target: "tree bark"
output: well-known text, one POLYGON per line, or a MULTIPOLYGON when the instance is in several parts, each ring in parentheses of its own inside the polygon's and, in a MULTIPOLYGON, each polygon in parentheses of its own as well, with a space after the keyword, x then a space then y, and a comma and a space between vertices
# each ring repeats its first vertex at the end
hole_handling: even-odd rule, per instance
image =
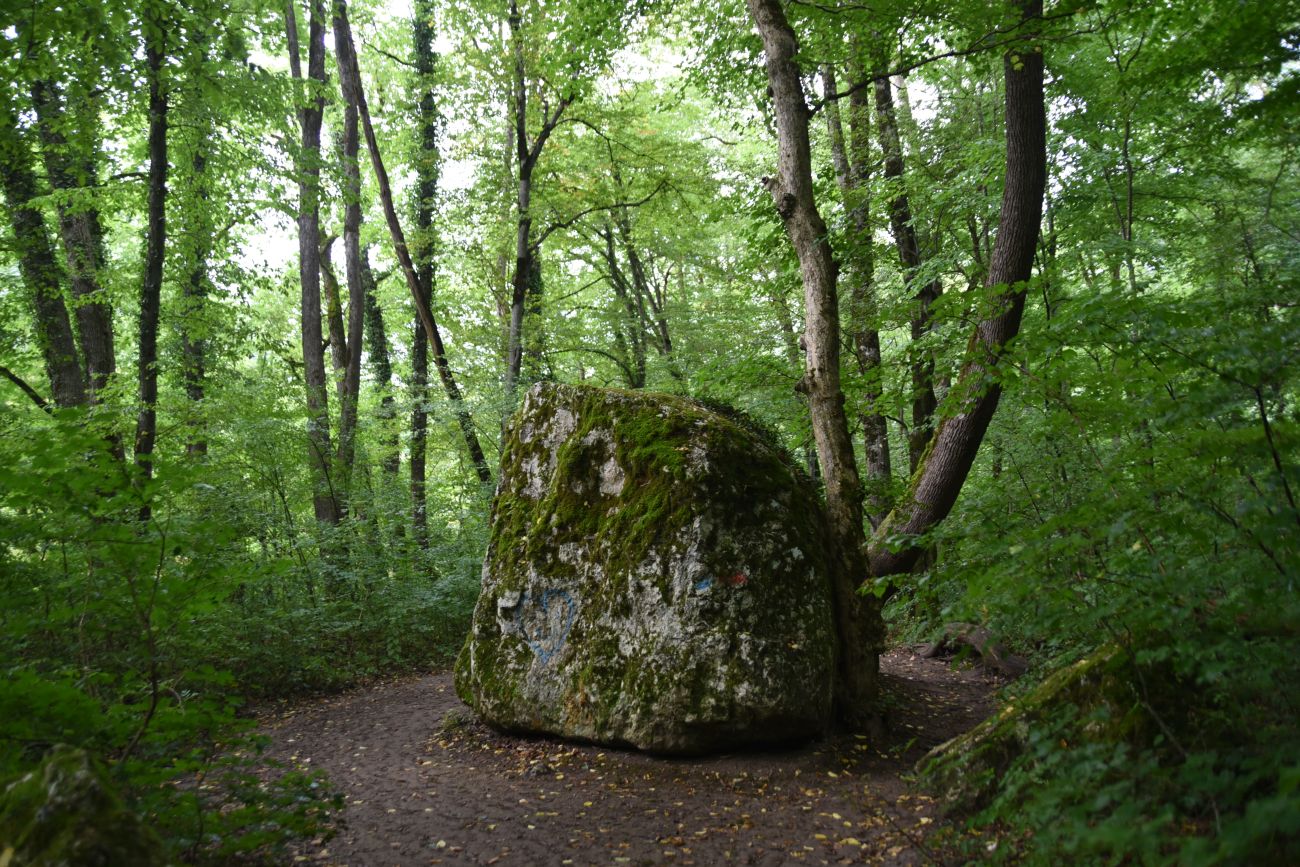
MULTIPOLYGON (((414 53, 420 92, 418 107, 421 147, 416 163, 417 200, 416 207, 416 244, 414 250, 421 303, 427 308, 432 302, 437 251, 434 224, 439 167, 437 136, 437 112, 432 81, 436 60, 433 49, 433 0, 416 0, 413 25, 414 53)), ((412 403, 410 462, 410 485, 414 534, 421 549, 428 549, 426 474, 428 415, 428 334, 418 313, 413 324, 412 363, 412 403)))
POLYGON ((904 159, 890 78, 881 75, 874 80, 875 101, 879 123, 878 135, 884 158, 884 176, 895 191, 889 202, 890 227, 904 272, 907 288, 915 293, 916 305, 910 318, 911 334, 916 355, 911 366, 912 390, 912 413, 909 446, 910 470, 914 473, 933 432, 933 417, 938 405, 934 389, 934 361, 931 352, 914 346, 934 328, 931 307, 942 293, 942 285, 937 278, 917 288, 916 276, 923 262, 908 195, 904 186, 904 159))
POLYGON ((761 36, 766 56, 766 69, 778 133, 778 177, 765 180, 799 260, 805 295, 805 379, 816 446, 824 477, 829 528, 834 558, 833 599, 839 644, 837 665, 836 704, 842 717, 853 724, 868 722, 876 691, 879 653, 884 631, 876 599, 857 594, 860 577, 865 574, 862 495, 840 387, 837 273, 824 222, 814 202, 808 129, 810 117, 795 56, 797 41, 778 0, 747 0, 747 6, 761 36))
MULTIPOLYGON (((400 468, 400 447, 397 430, 393 426, 396 414, 391 360, 382 309, 379 305, 376 295, 376 281, 369 262, 369 246, 361 253, 362 282, 365 295, 365 323, 364 330, 373 372, 377 385, 381 392, 381 401, 378 417, 383 428, 384 453, 381 465, 385 475, 396 477, 400 468)), ((427 378, 427 354, 425 374, 427 378)))
POLYGON ((37 195, 36 179, 31 166, 31 155, 19 131, 16 115, 7 110, 0 117, 0 171, 15 239, 20 272, 31 299, 39 347, 41 351, 53 401, 60 408, 85 405, 87 397, 71 325, 63 298, 62 275, 41 211, 30 203, 37 195))
MULTIPOLYGON (((296 173, 299 178, 299 237, 302 331, 302 345, 307 396, 308 432, 313 488, 313 505, 317 522, 337 525, 341 519, 341 511, 334 487, 327 384, 321 323, 319 188, 325 77, 325 13, 322 0, 309 0, 308 51, 307 81, 315 92, 305 96, 299 115, 302 138, 296 173)), ((294 0, 286 0, 286 27, 289 37, 290 64, 293 77, 301 83, 302 75, 294 0)))
MULTIPOLYGON (((166 240, 166 205, 168 170, 168 97, 163 80, 167 27, 155 6, 145 18, 145 55, 149 94, 148 101, 149 131, 148 142, 149 164, 145 264, 140 302, 138 348, 138 396, 139 408, 135 438, 134 459, 145 480, 152 478, 154 445, 156 440, 158 383, 157 346, 166 240)), ((141 509, 141 521, 147 521, 152 513, 147 502, 141 509)))
MULTIPOLYGON (((360 77, 348 66, 357 63, 354 53, 336 50, 342 95, 344 102, 344 120, 342 142, 344 213, 343 235, 345 270, 348 292, 348 310, 346 360, 340 391, 340 415, 336 474, 345 497, 351 486, 355 449, 360 383, 361 353, 365 311, 365 291, 363 283, 360 244, 361 210, 361 186, 359 160, 360 77)), ((345 3, 336 2, 333 24, 335 43, 340 44, 348 35, 345 3)))
MULTIPOLYGON (((874 287, 874 256, 869 196, 871 161, 869 141, 870 114, 863 85, 865 78, 859 64, 850 65, 853 89, 849 104, 849 135, 846 139, 838 106, 834 99, 826 104, 828 131, 837 178, 852 230, 849 246, 850 282, 849 316, 850 340, 859 369, 865 380, 865 398, 860 414, 864 437, 866 472, 865 499, 866 515, 873 528, 883 520, 892 504, 891 490, 892 474, 887 422, 883 410, 883 371, 879 333, 876 327, 877 305, 874 287)), ((826 93, 836 93, 836 79, 833 68, 826 64, 822 71, 826 93)))
MULTIPOLYGON (((1019 330, 1040 227, 1046 181, 1046 124, 1043 90, 1044 67, 1041 49, 1028 42, 1013 47, 1004 58, 1006 133, 1006 178, 1000 220, 985 286, 994 291, 990 311, 972 333, 963 365, 952 390, 956 410, 941 420, 907 494, 873 535, 868 553, 871 573, 879 578, 908 572, 924 549, 913 543, 891 551, 897 537, 918 537, 939 523, 950 511, 970 470, 1002 393, 995 374, 1005 348, 1019 330)), ((1026 22, 1042 16, 1042 0, 1025 0, 1020 7, 1026 22)))
POLYGON ((361 81, 345 3, 339 0, 336 7, 341 24, 340 39, 336 39, 336 51, 341 55, 340 68, 348 81, 346 85, 354 89, 362 126, 396 256, 421 320, 429 337, 434 353, 434 360, 447 395, 454 408, 478 477, 485 485, 493 480, 468 409, 465 404, 446 354, 439 330, 423 294, 393 202, 390 182, 382 160, 361 81))
MULTIPOLYGON (((191 435, 186 447, 187 454, 197 457, 207 455, 208 447, 201 418, 205 393, 206 357, 207 338, 195 335, 194 324, 198 319, 200 333, 204 330, 202 322, 208 297, 208 260, 213 242, 211 222, 205 213, 197 218, 195 249, 189 277, 182 289, 184 306, 182 313, 181 339, 183 368, 182 379, 193 417, 190 423, 191 435)), ((193 157, 192 164, 200 209, 205 206, 209 198, 206 182, 207 163, 205 150, 207 141, 206 136, 200 143, 193 157)))
MULTIPOLYGON (((100 285, 99 273, 104 263, 103 233, 98 210, 93 206, 84 204, 72 205, 62 202, 59 208, 59 225, 75 307, 77 331, 85 366, 85 381, 90 403, 98 403, 102 392, 116 368, 112 312, 100 285)), ((49 82, 37 81, 32 85, 32 97, 39 121, 43 156, 46 173, 53 188, 62 192, 82 191, 94 186, 98 181, 94 145, 68 138, 63 131, 68 128, 68 114, 58 90, 49 82)), ((74 111, 72 119, 83 136, 89 134, 95 120, 88 110, 74 111)), ((121 453, 119 442, 114 450, 121 453)))
POLYGON ((320 271, 321 283, 324 293, 324 319, 330 355, 332 373, 336 396, 342 401, 345 395, 345 374, 348 364, 348 347, 346 327, 344 323, 341 290, 332 262, 332 248, 338 236, 330 235, 323 241, 320 252, 320 271))

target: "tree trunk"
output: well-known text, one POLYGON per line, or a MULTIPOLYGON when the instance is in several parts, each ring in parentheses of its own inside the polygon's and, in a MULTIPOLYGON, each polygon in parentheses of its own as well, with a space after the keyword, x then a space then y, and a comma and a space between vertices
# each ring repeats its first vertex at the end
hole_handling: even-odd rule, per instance
MULTIPOLYGON (((382 469, 387 476, 396 478, 400 467, 400 447, 397 430, 394 426, 396 411, 391 360, 382 310, 378 303, 376 295, 376 282, 369 261, 369 246, 361 253, 362 282, 365 295, 365 323, 364 330, 373 372, 378 387, 381 393, 381 403, 378 415, 383 431, 382 441, 385 449, 382 459, 382 469)), ((427 379, 427 347, 426 343, 425 374, 427 379)))
POLYGON ((348 364, 348 349, 346 328, 344 323, 341 290, 332 262, 332 251, 336 236, 330 235, 323 242, 320 253, 320 271, 325 307, 324 319, 330 353, 331 367, 336 396, 342 401, 345 394, 345 374, 348 364))
POLYGON ((531 193, 533 162, 528 144, 526 128, 527 116, 527 94, 523 50, 522 20, 517 0, 511 0, 508 17, 513 59, 513 108, 518 177, 516 204, 516 218, 515 267, 512 279, 512 289, 507 347, 507 367, 505 377, 505 389, 508 396, 514 394, 521 371, 523 350, 522 335, 529 278, 533 269, 531 237, 531 193))
POLYGON ((62 275, 41 211, 30 203, 37 194, 36 179, 31 167, 31 155, 20 134, 15 115, 6 110, 0 117, 0 169, 16 244, 20 271, 26 289, 30 293, 37 335, 54 403, 61 408, 85 405, 87 397, 70 321, 63 298, 62 275))
MULTIPOLYGON (((1043 94, 1043 58, 1040 48, 1028 42, 1011 47, 1004 59, 1006 132, 1006 178, 999 225, 985 286, 996 291, 989 315, 975 327, 959 376, 952 388, 956 411, 941 420, 907 494, 873 535, 869 550, 870 572, 879 578, 909 572, 924 549, 914 544, 892 551, 898 537, 918 537, 939 523, 950 511, 967 476, 1002 393, 994 375, 1005 348, 1019 330, 1040 227, 1046 179, 1046 124, 1043 94)), ((1025 21, 1042 16, 1042 0, 1025 0, 1021 6, 1025 21)))
POLYGON ((865 573, 862 494, 840 386, 837 275, 825 224, 814 202, 808 129, 810 117, 795 56, 797 41, 778 0, 747 0, 748 8, 762 38, 778 136, 778 177, 765 180, 799 260, 805 295, 805 379, 816 446, 823 473, 830 533, 834 556, 833 597, 839 645, 835 702, 843 719, 858 725, 869 721, 876 691, 879 651, 883 638, 883 624, 875 598, 858 595, 856 586, 865 573))
MULTIPOLYGON (((420 91, 419 108, 421 147, 416 163, 417 200, 416 207, 416 241, 414 256, 418 264, 417 280, 422 304, 427 308, 432 302, 437 248, 434 233, 434 220, 439 169, 439 154, 437 148, 437 116, 432 79, 435 69, 433 18, 433 0, 415 0, 413 28, 415 61, 420 91)), ((428 335, 418 313, 413 326, 412 360, 413 404, 411 423, 410 481, 414 535, 422 550, 428 547, 426 478, 428 413, 428 335)))
MULTIPOLYGON (((299 178, 299 237, 302 328, 302 344, 307 397, 309 446, 313 488, 313 503, 316 520, 326 524, 339 524, 341 513, 332 478, 332 457, 327 384, 321 324, 319 189, 321 145, 325 78, 325 13, 321 0, 309 0, 308 55, 307 77, 318 92, 300 106, 299 114, 302 142, 296 173, 299 178)), ((291 70, 294 78, 301 82, 302 73, 293 0, 286 0, 286 28, 288 33, 291 70)))
MULTIPOLYGON (((158 389, 157 345, 166 239, 166 205, 168 170, 168 98, 162 79, 165 60, 165 41, 168 25, 159 19, 155 8, 152 22, 146 18, 146 64, 149 94, 149 127, 148 146, 149 160, 146 247, 139 316, 138 393, 139 411, 135 438, 134 459, 145 480, 152 478, 157 419, 156 408, 158 389)), ((148 503, 141 508, 141 519, 147 521, 152 514, 148 503)))
MULTIPOLYGON (((532 220, 531 207, 533 172, 545 144, 571 100, 568 96, 560 99, 553 113, 545 114, 537 136, 530 145, 527 134, 527 92, 523 48, 522 18, 517 0, 511 0, 507 18, 513 55, 513 88, 514 140, 518 170, 518 182, 516 204, 516 261, 513 275, 509 327, 507 341, 507 366, 504 380, 507 396, 514 396, 521 373, 524 350, 524 332, 526 316, 529 308, 540 310, 541 276, 538 247, 531 239, 532 220)), ((540 343, 534 342, 535 352, 540 355, 540 343)))
POLYGON ((939 279, 932 280, 917 288, 916 276, 923 263, 908 196, 904 185, 904 162, 890 79, 886 76, 879 76, 874 81, 875 99, 879 125, 878 136, 884 156, 884 176, 894 191, 889 203, 890 224, 908 289, 915 292, 916 304, 911 316, 911 335, 916 355, 912 363, 912 415, 909 442, 910 469, 914 473, 933 432, 933 418, 937 405, 934 387, 934 363, 931 351, 914 346, 933 329, 931 307, 943 291, 939 279))
MULTIPOLYGON (((863 72, 855 62, 850 66, 853 89, 849 105, 849 135, 847 143, 837 103, 833 100, 826 104, 828 131, 837 178, 852 230, 849 246, 850 281, 849 320, 850 338, 859 369, 866 381, 864 404, 860 411, 866 458, 865 511, 872 527, 878 526, 890 509, 892 475, 887 423, 883 410, 883 373, 879 333, 876 327, 877 305, 874 289, 874 256, 869 203, 870 156, 869 137, 870 113, 866 101, 863 72)), ((836 93, 834 69, 827 65, 822 71, 826 93, 836 93)))
MULTIPOLYGON (((360 384, 361 352, 365 311, 365 289, 363 284, 360 245, 361 210, 361 186, 359 160, 359 71, 353 76, 353 69, 344 67, 357 61, 354 55, 336 50, 344 108, 343 143, 344 207, 343 241, 344 247, 345 275, 348 289, 348 309, 346 361, 340 392, 340 416, 336 475, 345 498, 351 485, 354 460, 360 384)), ((335 7, 333 26, 336 46, 343 41, 346 26, 346 6, 340 1, 335 7)))
MULTIPOLYGON (((83 204, 75 206, 62 202, 59 208, 59 224, 75 307, 77 330, 85 366, 85 383, 91 403, 98 403, 102 392, 116 368, 112 312, 99 283, 99 273, 104 263, 103 232, 97 208, 83 204)), ((64 132, 68 127, 68 116, 58 90, 48 82, 38 81, 32 85, 32 97, 39 121, 43 156, 47 175, 54 189, 63 192, 83 191, 98 183, 94 144, 68 139, 64 132)), ((87 110, 73 112, 72 121, 87 137, 94 128, 94 118, 87 110)), ((114 435, 115 451, 121 456, 121 444, 114 435)))
MULTIPOLYGON (((183 302, 181 336, 183 369, 182 376, 192 416, 190 424, 191 435, 186 447, 187 454, 198 457, 208 454, 208 447, 201 418, 205 393, 206 357, 206 338, 195 335, 194 324, 198 320, 200 334, 204 330, 203 321, 208 294, 208 261, 213 241, 211 222, 205 213, 197 217, 196 237, 193 261, 188 279, 183 286, 183 302)), ((204 209, 209 197, 206 182, 206 136, 200 143, 193 157, 192 163, 199 207, 204 209)))
POLYGON ((341 77, 346 78, 345 86, 353 87, 365 137, 396 256, 421 320, 432 344, 435 362, 446 393, 453 406, 479 479, 484 485, 493 481, 468 409, 465 405, 446 354, 439 330, 423 294, 394 205, 390 182, 378 146, 362 85, 344 0, 337 0, 336 10, 341 24, 335 50, 341 55, 340 62, 341 77))
POLYGON ((632 296, 632 291, 618 259, 612 224, 607 223, 597 232, 604 243, 602 254, 605 259, 610 283, 618 301, 617 310, 622 323, 616 330, 617 337, 623 344, 623 356, 627 359, 624 369, 626 384, 631 389, 645 388, 646 380, 646 333, 643 319, 632 296))

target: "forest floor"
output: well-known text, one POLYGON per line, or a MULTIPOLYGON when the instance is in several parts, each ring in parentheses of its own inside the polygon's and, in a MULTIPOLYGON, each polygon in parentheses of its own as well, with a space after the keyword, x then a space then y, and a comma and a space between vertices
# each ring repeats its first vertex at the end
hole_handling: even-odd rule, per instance
POLYGON ((673 759, 554 740, 503 735, 478 723, 455 695, 450 672, 393 681, 327 698, 265 707, 261 716, 273 759, 326 773, 346 802, 334 837, 302 844, 294 858, 299 863, 361 867, 440 864, 529 865, 694 864, 943 864, 938 804, 910 789, 907 777, 927 749, 974 726, 991 711, 997 680, 980 669, 954 670, 947 661, 921 658, 903 648, 881 658, 890 733, 879 743, 858 735, 841 735, 779 751, 744 752, 699 759, 673 759))

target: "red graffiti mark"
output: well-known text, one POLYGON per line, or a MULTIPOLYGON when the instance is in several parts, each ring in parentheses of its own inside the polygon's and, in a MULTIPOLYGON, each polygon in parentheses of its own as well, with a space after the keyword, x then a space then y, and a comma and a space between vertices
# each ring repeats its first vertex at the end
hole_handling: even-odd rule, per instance
POLYGON ((737 572, 732 575, 721 579, 723 583, 730 587, 741 587, 747 584, 748 578, 743 572, 737 572))

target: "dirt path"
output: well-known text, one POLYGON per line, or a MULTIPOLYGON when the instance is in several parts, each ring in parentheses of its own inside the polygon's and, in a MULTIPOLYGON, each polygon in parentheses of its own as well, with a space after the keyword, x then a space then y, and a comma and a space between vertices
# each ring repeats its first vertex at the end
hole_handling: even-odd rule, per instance
POLYGON ((301 849, 298 862, 363 867, 439 864, 533 865, 874 863, 923 864, 936 860, 926 841, 937 825, 935 804, 910 792, 903 778, 926 749, 974 725, 988 712, 992 681, 978 670, 955 672, 946 663, 895 650, 882 659, 891 733, 882 744, 858 736, 842 736, 779 752, 743 753, 693 760, 656 758, 630 752, 502 735, 473 721, 455 695, 448 672, 395 682, 267 714, 273 757, 326 772, 347 799, 343 822, 334 839, 301 849))

